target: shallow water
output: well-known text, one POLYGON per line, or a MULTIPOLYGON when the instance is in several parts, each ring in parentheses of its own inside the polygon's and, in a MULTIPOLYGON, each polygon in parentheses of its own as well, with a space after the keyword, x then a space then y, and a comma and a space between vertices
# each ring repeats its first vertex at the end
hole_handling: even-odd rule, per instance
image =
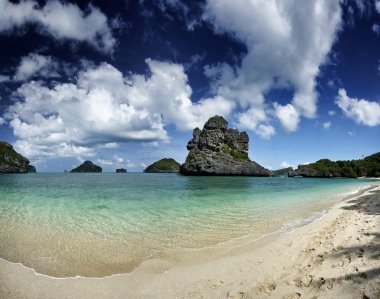
POLYGON ((371 184, 372 180, 338 179, 260 178, 246 177, 185 177, 172 174, 116 174, 112 173, 94 174, 46 174, 0 175, 0 257, 15 262, 21 262, 41 273, 62 277, 69 276, 101 276, 131 271, 144 261, 154 258, 170 259, 170 254, 174 252, 196 250, 247 235, 255 238, 280 229, 290 229, 304 223, 301 219, 313 219, 319 215, 343 194, 371 184))

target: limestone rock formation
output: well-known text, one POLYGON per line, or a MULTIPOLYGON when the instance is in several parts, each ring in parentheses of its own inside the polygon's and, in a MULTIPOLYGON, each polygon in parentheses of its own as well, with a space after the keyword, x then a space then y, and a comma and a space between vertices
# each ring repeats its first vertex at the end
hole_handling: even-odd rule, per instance
POLYGON ((178 162, 171 158, 164 158, 148 166, 144 171, 146 173, 178 173, 179 171, 180 165, 178 162))
POLYGON ((116 169, 116 173, 127 173, 127 169, 123 168, 119 168, 121 169, 116 169))
POLYGON ((35 167, 29 164, 29 160, 14 150, 12 145, 6 142, 0 142, 0 173, 17 173, 36 172, 35 167))
POLYGON ((36 173, 36 168, 32 165, 28 165, 27 168, 27 173, 36 173))
POLYGON ((101 167, 94 164, 90 161, 86 161, 79 166, 71 170, 72 173, 98 173, 102 172, 102 168, 101 167))
POLYGON ((190 151, 185 162, 180 169, 180 174, 185 175, 228 175, 251 176, 272 176, 271 172, 255 162, 250 160, 248 156, 248 150, 249 138, 246 132, 240 132, 236 130, 227 128, 228 123, 222 116, 214 116, 209 119, 204 126, 203 130, 196 128, 193 132, 193 138, 188 142, 187 149, 190 151))

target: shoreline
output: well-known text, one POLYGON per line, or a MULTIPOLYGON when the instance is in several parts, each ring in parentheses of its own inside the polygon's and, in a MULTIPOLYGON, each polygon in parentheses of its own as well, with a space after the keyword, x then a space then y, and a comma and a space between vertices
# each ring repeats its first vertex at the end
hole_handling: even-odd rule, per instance
MULTIPOLYGON (((191 256, 191 264, 201 264, 210 259, 216 259, 231 255, 234 252, 239 252, 233 254, 236 255, 245 252, 251 251, 275 241, 282 235, 291 233, 305 226, 318 221, 326 215, 333 206, 340 202, 362 194, 368 190, 377 186, 377 184, 373 184, 364 186, 327 198, 331 203, 327 206, 314 211, 310 210, 304 215, 285 222, 275 230, 258 235, 254 232, 236 237, 210 245, 205 246, 198 248, 186 248, 168 249, 159 256, 149 259, 143 260, 129 271, 116 272, 99 276, 95 275, 90 276, 78 274, 70 276, 58 276, 40 271, 36 268, 27 265, 21 261, 14 261, 0 257, 2 261, 21 266, 37 275, 55 279, 76 279, 80 278, 97 279, 108 278, 120 275, 133 275, 135 271, 140 271, 140 267, 145 268, 144 264, 148 264, 152 261, 157 262, 164 261, 161 268, 165 271, 176 266, 185 266, 189 264, 189 260, 188 256, 191 256)), ((21 229, 27 229, 27 227, 21 227, 21 229)), ((49 234, 49 231, 44 232, 49 234)))
MULTIPOLYGON (((258 240, 255 245, 249 244, 227 250, 227 253, 204 262, 170 267, 166 271, 158 261, 152 260, 146 262, 131 273, 113 275, 100 278, 71 277, 57 278, 38 273, 25 266, 0 259, 0 298, 63 298, 76 295, 85 298, 100 298, 108 295, 117 298, 153 298, 159 296, 170 298, 179 298, 208 296, 222 298, 236 292, 236 298, 280 298, 293 294, 291 298, 300 298, 297 294, 306 295, 323 293, 324 297, 330 293, 332 298, 336 296, 343 296, 354 299, 360 292, 368 296, 372 292, 376 292, 371 281, 379 282, 379 274, 380 262, 378 258, 369 258, 371 263, 360 265, 360 269, 352 263, 354 253, 350 256, 351 262, 341 266, 340 271, 352 272, 353 278, 364 281, 359 283, 351 280, 350 293, 343 290, 344 283, 339 284, 339 280, 316 279, 318 272, 313 264, 322 266, 322 273, 336 270, 338 266, 327 259, 328 243, 334 244, 333 248, 338 254, 341 248, 357 246, 335 245, 333 240, 344 235, 342 231, 349 231, 346 242, 354 242, 364 238, 365 234, 355 230, 356 228, 365 229, 369 221, 375 221, 374 232, 366 232, 375 239, 370 247, 379 248, 378 233, 375 226, 379 226, 380 185, 376 184, 358 193, 350 195, 333 205, 323 216, 312 222, 277 236, 270 236, 271 240, 258 240), (353 201, 358 205, 370 205, 373 212, 357 216, 358 211, 349 208, 353 201), (294 269, 300 255, 304 261, 310 260, 301 270, 305 272, 302 278, 292 277, 299 275, 294 269), (307 246, 317 239, 321 240, 319 245, 307 246), (327 239, 325 233, 332 230, 327 239), (349 220, 360 221, 361 225, 349 220), (323 263, 329 264, 326 270, 323 263), (365 269, 372 266, 375 270, 365 269), (346 228, 340 225, 345 222, 346 228), (310 288, 314 283, 317 287, 310 288)), ((366 253, 366 245, 357 249, 360 255, 362 249, 366 253)), ((345 276, 340 272, 340 278, 345 276)))

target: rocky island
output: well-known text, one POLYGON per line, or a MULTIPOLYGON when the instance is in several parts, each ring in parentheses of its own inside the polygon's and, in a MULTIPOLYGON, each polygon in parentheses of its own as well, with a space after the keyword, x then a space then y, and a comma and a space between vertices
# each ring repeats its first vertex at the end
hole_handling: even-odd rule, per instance
POLYGON ((86 161, 79 166, 71 170, 70 172, 75 173, 100 173, 102 172, 102 168, 99 166, 94 164, 90 161, 86 161))
POLYGON ((288 168, 277 169, 279 170, 274 170, 272 171, 274 176, 285 176, 289 174, 289 173, 293 171, 293 168, 291 167, 286 167, 288 168))
POLYGON ((180 165, 178 162, 171 158, 164 158, 148 166, 144 171, 146 173, 178 173, 179 171, 180 165))
POLYGON ((356 160, 340 161, 332 161, 328 159, 322 159, 317 161, 317 162, 305 165, 299 165, 297 169, 289 172, 288 175, 290 177, 294 177, 301 176, 299 177, 322 178, 326 178, 345 177, 349 178, 366 177, 380 177, 380 152, 372 155, 368 156, 363 159, 356 160))
POLYGON ((180 168, 180 174, 185 175, 219 175, 242 176, 272 176, 271 171, 250 160, 248 156, 248 150, 249 138, 247 132, 239 132, 238 130, 227 128, 228 123, 222 116, 213 116, 205 124, 203 130, 195 128, 193 132, 193 138, 188 142, 187 149, 190 151, 185 162, 180 168))
POLYGON ((116 173, 127 173, 127 169, 123 168, 119 168, 121 169, 116 169, 116 173))
POLYGON ((36 171, 35 166, 29 165, 30 161, 26 158, 14 150, 12 145, 6 142, 0 142, 0 173, 35 173, 36 171))

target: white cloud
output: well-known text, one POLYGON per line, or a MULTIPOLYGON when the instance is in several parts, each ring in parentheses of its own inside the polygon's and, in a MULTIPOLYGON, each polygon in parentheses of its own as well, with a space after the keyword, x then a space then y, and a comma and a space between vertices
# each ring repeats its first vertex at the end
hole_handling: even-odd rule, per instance
POLYGON ((337 112, 333 110, 329 110, 328 113, 329 116, 334 116, 336 113, 337 112))
POLYGON ((330 121, 329 121, 322 123, 322 127, 327 130, 330 129, 330 128, 332 124, 330 121))
POLYGON ((113 155, 110 159, 104 159, 100 158, 96 159, 96 163, 100 164, 104 166, 108 166, 111 167, 111 166, 115 167, 119 167, 119 168, 123 167, 132 168, 136 167, 135 163, 134 163, 129 160, 123 160, 125 159, 117 155, 113 155))
POLYGON ((268 124, 268 118, 264 110, 257 108, 253 108, 253 107, 242 113, 238 113, 236 116, 238 123, 237 125, 241 128, 245 128, 253 131, 257 134, 264 139, 270 139, 275 133, 274 127, 268 124))
POLYGON ((378 13, 380 14, 380 1, 378 0, 376 0, 375 5, 375 7, 378 13))
POLYGON ((100 158, 96 159, 96 163, 99 164, 107 166, 112 166, 114 165, 113 161, 106 159, 98 159, 100 158))
POLYGON ((281 123, 282 127, 288 132, 292 132, 297 130, 299 122, 300 121, 298 112, 292 104, 288 104, 284 106, 281 105, 277 103, 274 103, 275 113, 276 117, 278 118, 281 123))
POLYGON ((375 35, 379 35, 380 33, 380 26, 377 24, 373 24, 372 29, 373 32, 377 34, 375 35))
POLYGON ((3 82, 5 82, 10 81, 10 77, 5 75, 1 75, 0 73, 0 83, 3 82))
POLYGON ((5 122, 5 121, 1 116, 0 118, 0 126, 4 124, 5 122))
POLYGON ((351 136, 355 136, 355 133, 354 133, 350 131, 348 131, 347 134, 351 136))
POLYGON ((275 130, 273 126, 269 125, 260 124, 255 132, 263 139, 268 140, 275 134, 275 130))
POLYGON ((27 80, 34 76, 38 75, 44 77, 59 77, 58 72, 57 74, 58 64, 52 57, 32 53, 28 55, 23 57, 22 57, 19 65, 13 77, 14 80, 18 81, 22 81, 27 80))
POLYGON ((373 126, 380 125, 380 104, 377 102, 369 101, 365 99, 350 98, 347 94, 345 89, 339 89, 338 95, 335 102, 339 107, 343 111, 344 115, 352 119, 357 123, 369 126, 373 126))
POLYGON ((28 0, 22 1, 18 3, 13 3, 7 0, 0 0, 0 32, 9 32, 31 24, 37 25, 37 30, 42 34, 46 34, 58 39, 67 39, 86 42, 90 44, 98 50, 105 52, 112 52, 116 42, 108 23, 107 17, 96 7, 90 4, 84 12, 75 4, 53 0, 48 0, 42 8, 36 1, 28 0))
POLYGON ((215 32, 222 34, 228 34, 245 45, 248 53, 243 57, 240 67, 234 68, 223 63, 205 68, 205 74, 214 79, 213 86, 215 92, 225 98, 239 103, 244 110, 254 107, 265 112, 265 93, 274 88, 294 88, 295 92, 290 106, 284 105, 288 111, 292 110, 292 122, 286 121, 281 124, 289 131, 296 130, 300 116, 312 118, 316 116, 317 107, 316 78, 319 73, 319 68, 326 60, 341 24, 341 9, 339 0, 295 1, 265 0, 208 0, 205 7, 204 19, 212 24, 215 32))
POLYGON ((100 146, 100 147, 108 149, 114 149, 119 147, 119 144, 115 142, 110 142, 112 143, 107 143, 103 145, 100 146))
POLYGON ((292 165, 285 161, 281 163, 280 166, 280 167, 285 168, 292 167, 292 165))
MULTIPOLYGON (((164 127, 172 123, 180 130, 191 130, 195 127, 202 126, 207 119, 214 114, 227 115, 232 111, 234 104, 220 96, 205 99, 193 104, 190 98, 192 91, 187 82, 187 77, 182 66, 174 63, 153 61, 148 58, 147 62, 150 69, 150 76, 134 74, 124 78, 122 73, 108 63, 103 63, 96 67, 90 66, 78 74, 76 83, 58 83, 52 88, 46 87, 40 82, 31 81, 22 85, 17 91, 17 102, 9 108, 5 116, 13 130, 14 135, 20 139, 17 145, 21 152, 32 158, 39 155, 45 157, 79 155, 94 155, 94 145, 106 148, 115 148, 119 142, 127 141, 156 142, 169 142, 169 137, 164 127)), ((267 134, 263 128, 263 134, 267 134)))
POLYGON ((193 104, 190 98, 192 93, 192 90, 188 83, 188 78, 182 65, 166 62, 161 62, 148 59, 146 60, 152 75, 148 78, 142 75, 133 75, 128 79, 129 85, 126 89, 125 95, 129 100, 130 104, 138 108, 144 107, 153 113, 159 111, 163 116, 163 121, 165 124, 174 123, 179 130, 191 130, 196 127, 202 126, 209 117, 216 114, 225 116, 229 114, 234 107, 234 103, 221 96, 211 98, 203 99, 197 103, 193 104))

